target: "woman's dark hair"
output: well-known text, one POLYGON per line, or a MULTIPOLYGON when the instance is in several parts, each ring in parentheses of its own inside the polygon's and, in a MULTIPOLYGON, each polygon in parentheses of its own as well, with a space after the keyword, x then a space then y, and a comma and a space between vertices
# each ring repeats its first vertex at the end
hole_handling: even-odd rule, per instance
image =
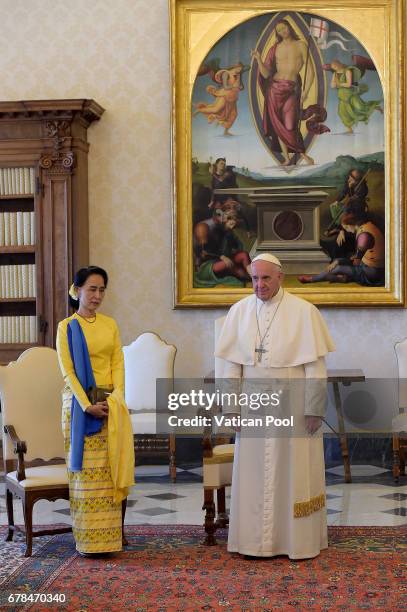
MULTIPOLYGON (((108 284, 108 275, 106 271, 102 268, 97 266, 89 266, 79 269, 75 274, 73 283, 75 287, 80 287, 84 285, 88 278, 92 275, 100 275, 104 280, 105 288, 108 284)), ((69 302, 71 306, 75 309, 77 309, 79 305, 79 299, 75 299, 69 294, 69 302)))

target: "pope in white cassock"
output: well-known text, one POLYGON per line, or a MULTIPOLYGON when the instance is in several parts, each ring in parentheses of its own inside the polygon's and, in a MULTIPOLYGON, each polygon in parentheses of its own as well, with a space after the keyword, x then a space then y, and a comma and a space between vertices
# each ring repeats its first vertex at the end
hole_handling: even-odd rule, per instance
MULTIPOLYGON (((293 435, 271 435, 264 430, 264 435, 244 435, 242 431, 237 433, 232 483, 228 550, 250 556, 288 555, 291 559, 310 558, 317 556, 328 545, 325 500, 325 477, 321 418, 326 412, 326 370, 324 357, 335 348, 324 320, 315 306, 285 291, 282 287, 283 274, 280 261, 273 255, 266 253, 255 258, 252 263, 252 279, 255 294, 241 300, 230 309, 216 345, 215 356, 225 360, 223 378, 234 381, 239 378, 250 391, 258 378, 260 389, 266 379, 280 387, 283 380, 288 387, 290 408, 295 424, 293 435)), ((236 405, 228 410, 237 414, 236 405)))

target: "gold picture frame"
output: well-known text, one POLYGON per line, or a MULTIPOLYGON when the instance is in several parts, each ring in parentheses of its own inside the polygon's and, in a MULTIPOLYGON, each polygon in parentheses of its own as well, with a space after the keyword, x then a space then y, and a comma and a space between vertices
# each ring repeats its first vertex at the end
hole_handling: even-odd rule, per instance
MULTIPOLYGON (((322 23, 338 24, 337 32, 348 32, 366 51, 365 55, 373 60, 382 90, 384 103, 382 168, 383 188, 384 279, 381 285, 364 285, 359 282, 315 282, 299 284, 297 271, 286 277, 285 286, 291 291, 317 305, 352 307, 403 307, 406 303, 406 254, 405 247, 406 225, 405 211, 406 207, 405 175, 406 161, 406 0, 317 0, 311 3, 305 0, 294 2, 290 7, 289 21, 294 13, 299 15, 298 20, 318 17, 322 23)), ((252 292, 249 283, 236 288, 221 282, 214 286, 197 286, 195 273, 198 265, 194 248, 194 234, 197 223, 194 217, 192 163, 202 164, 202 160, 193 159, 193 132, 199 121, 201 131, 218 129, 218 142, 222 142, 220 129, 224 127, 218 116, 208 121, 205 105, 194 102, 194 85, 204 60, 215 46, 237 28, 255 18, 268 19, 280 13, 288 14, 286 1, 244 0, 169 0, 171 27, 172 124, 173 214, 173 254, 174 308, 229 306, 252 292)), ((248 68, 236 63, 237 58, 231 58, 246 74, 246 91, 251 78, 251 99, 245 103, 253 110, 258 89, 252 75, 254 60, 248 68)), ((282 158, 283 153, 273 155, 272 162, 277 173, 285 163, 300 166, 295 153, 282 158)), ((226 68, 226 61, 221 59, 217 74, 219 84, 226 68)), ((325 100, 331 95, 328 77, 321 77, 325 84, 325 100)), ((339 196, 337 187, 330 192, 327 186, 330 201, 339 196)), ((345 141, 340 133, 335 141, 333 134, 326 143, 345 141)), ((314 231, 320 232, 319 220, 313 215, 314 231)), ((269 239, 258 244, 277 244, 269 239)), ((206 86, 206 91, 216 91, 216 87, 206 86)), ((351 134, 350 143, 357 142, 357 138, 351 134)), ((323 53, 316 49, 314 57, 319 53, 323 61, 323 53)), ((305 88, 307 75, 301 74, 305 88)), ((221 158, 222 148, 220 144, 217 157, 221 158)), ((295 187, 293 181, 289 187, 290 194, 295 187)), ((339 106, 334 121, 339 121, 339 106)), ((378 187, 370 186, 371 194, 378 187)), ((381 125, 376 115, 375 125, 381 125)), ((331 145, 325 144, 327 152, 331 145)), ((292 247, 286 242, 284 248, 292 247)))

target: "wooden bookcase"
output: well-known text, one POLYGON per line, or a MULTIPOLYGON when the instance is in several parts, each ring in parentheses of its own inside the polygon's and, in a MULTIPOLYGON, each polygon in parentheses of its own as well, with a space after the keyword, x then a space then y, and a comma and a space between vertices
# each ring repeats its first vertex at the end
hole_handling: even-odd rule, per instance
MULTIPOLYGON (((26 348, 37 345, 54 346, 58 322, 70 314, 68 291, 74 271, 89 262, 88 184, 87 161, 88 152, 87 129, 92 122, 100 118, 104 111, 93 99, 0 102, 0 216, 0 269, 1 289, 0 308, 0 363, 4 364, 16 359, 26 348), (32 276, 35 265, 35 291, 32 284, 29 292, 16 289, 13 284, 5 283, 4 278, 24 269, 24 278, 30 268, 32 276), (33 231, 34 240, 21 239, 21 213, 32 213, 29 218, 34 225, 33 231), (4 223, 8 213, 19 219, 20 236, 5 236, 4 223), (26 319, 19 317, 33 317, 30 330, 26 319), (30 176, 29 187, 23 177, 30 176)), ((15 233, 15 221, 10 234, 15 233)))
MULTIPOLYGON (((23 214, 33 213, 34 217, 29 219, 30 223, 30 228, 36 217, 35 206, 34 186, 33 181, 29 182, 26 194, 15 193, 20 190, 20 185, 7 185, 6 171, 13 172, 13 176, 18 176, 19 172, 29 171, 29 167, 10 168, 4 165, 0 170, 0 214, 2 218, 0 225, 0 285, 1 289, 0 298, 0 359, 8 361, 17 352, 21 352, 30 346, 34 346, 41 341, 36 324, 36 291, 26 291, 22 297, 21 291, 17 292, 17 286, 13 283, 6 286, 4 278, 6 267, 10 270, 19 269, 18 280, 22 280, 21 267, 32 266, 34 274, 36 269, 36 239, 31 240, 31 231, 29 231, 27 239, 23 242, 21 222, 19 225, 18 240, 17 237, 17 223, 16 214, 20 213, 20 222, 23 214), (31 338, 29 324, 27 332, 20 333, 19 325, 16 325, 13 331, 14 339, 3 326, 3 322, 8 318, 18 322, 19 317, 31 317, 31 338), (14 217, 14 223, 5 222, 5 215, 14 217), (4 191, 10 192, 5 196, 4 191), (9 243, 13 239, 14 244, 9 243), (15 227, 13 231, 10 226, 15 227)), ((31 178, 34 173, 31 169, 31 178)))

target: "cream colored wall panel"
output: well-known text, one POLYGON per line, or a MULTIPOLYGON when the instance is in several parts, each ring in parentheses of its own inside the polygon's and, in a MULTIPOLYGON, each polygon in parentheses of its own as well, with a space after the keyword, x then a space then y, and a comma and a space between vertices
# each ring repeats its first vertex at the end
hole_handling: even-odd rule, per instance
MULTIPOLYGON (((68 3, 57 0, 0 0, 2 32, 0 67, 2 78, 2 100, 82 97, 93 98, 107 110, 101 121, 88 131, 91 148, 89 163, 91 262, 106 267, 111 279, 104 310, 117 318, 126 345, 143 330, 153 330, 178 347, 176 365, 177 375, 198 376, 212 369, 213 321, 222 311, 172 311, 171 245, 170 97, 167 0, 72 0, 68 3)), ((328 360, 331 367, 362 367, 369 375, 395 375, 396 369, 393 343, 407 334, 407 313, 402 310, 354 309, 330 310, 324 312, 339 351, 328 360)))

